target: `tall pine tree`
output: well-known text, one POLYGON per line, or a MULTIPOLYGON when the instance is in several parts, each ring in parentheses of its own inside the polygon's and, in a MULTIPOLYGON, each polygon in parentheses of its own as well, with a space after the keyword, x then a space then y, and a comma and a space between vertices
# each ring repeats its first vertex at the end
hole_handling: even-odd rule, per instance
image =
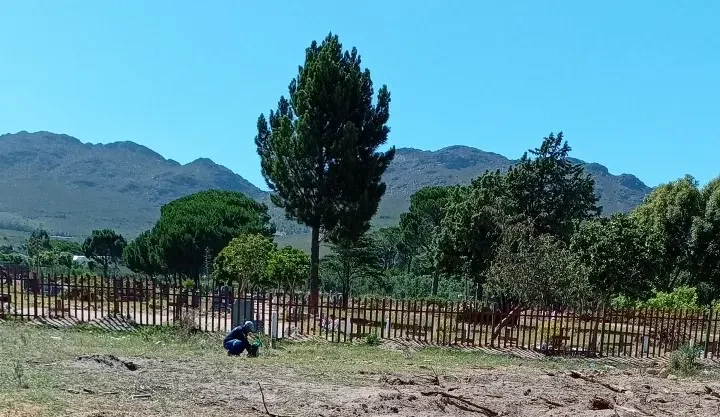
POLYGON ((376 149, 387 142, 390 94, 385 85, 379 89, 376 103, 373 103, 374 90, 369 70, 361 68, 361 60, 356 49, 344 52, 337 36, 329 34, 321 44, 314 41, 306 51, 305 65, 299 67, 298 74, 289 84, 289 99, 281 97, 276 111, 271 111, 268 120, 262 114, 257 123, 258 133, 255 139, 264 177, 273 194, 272 203, 284 208, 288 217, 312 228, 310 278, 311 304, 316 307, 319 288, 319 245, 321 237, 331 242, 356 239, 368 230, 371 217, 375 214, 386 187, 380 178, 395 155, 394 147, 386 152, 380 152, 376 149))

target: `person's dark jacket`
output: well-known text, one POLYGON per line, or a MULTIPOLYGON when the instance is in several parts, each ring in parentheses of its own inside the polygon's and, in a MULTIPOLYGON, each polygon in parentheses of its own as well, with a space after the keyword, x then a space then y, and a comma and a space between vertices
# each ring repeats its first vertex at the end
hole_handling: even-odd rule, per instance
POLYGON ((247 334, 250 333, 250 329, 243 325, 244 326, 238 326, 232 329, 226 336, 223 342, 224 346, 228 341, 233 340, 239 340, 245 345, 243 346, 248 346, 249 344, 247 337, 247 334))

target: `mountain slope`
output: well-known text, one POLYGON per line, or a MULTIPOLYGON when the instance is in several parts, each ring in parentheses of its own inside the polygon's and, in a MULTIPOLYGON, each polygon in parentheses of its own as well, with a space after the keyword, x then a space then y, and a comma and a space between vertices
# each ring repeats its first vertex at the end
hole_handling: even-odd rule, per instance
MULTIPOLYGON (((227 168, 202 158, 184 165, 165 158, 144 146, 129 142, 120 142, 103 145, 86 144, 72 137, 45 132, 0 135, 0 228, 28 231, 41 226, 54 232, 81 237, 86 235, 94 228, 111 227, 131 237, 153 225, 159 215, 160 205, 193 192, 214 188, 238 191, 269 204, 268 194, 227 168)), ((383 177, 388 187, 375 220, 376 225, 396 224, 401 213, 407 210, 410 196, 423 186, 466 183, 486 170, 506 169, 515 162, 503 156, 464 146, 453 146, 432 152, 406 148, 398 149, 395 159, 383 177)), ((611 175, 603 165, 591 163, 585 166, 595 178, 597 191, 606 214, 619 211, 627 211, 639 204, 650 189, 633 175, 611 175)), ((285 219, 282 209, 271 207, 271 213, 281 234, 304 234, 307 228, 285 219)))
MULTIPOLYGON (((464 184, 488 170, 505 170, 517 162, 500 155, 465 146, 451 146, 435 151, 425 151, 409 148, 398 148, 393 162, 388 168, 384 176, 387 186, 386 194, 380 206, 376 222, 383 225, 397 222, 401 213, 408 209, 410 196, 418 189, 427 186, 464 184)), ((596 163, 585 163, 586 170, 594 177, 596 184, 596 192, 603 207, 603 214, 607 215, 617 212, 626 212, 640 204, 651 189, 636 177, 629 174, 614 175, 609 173, 606 167, 596 163)), ((580 164, 584 161, 575 160, 580 164)))
POLYGON ((45 132, 29 133, 0 135, 0 219, 9 227, 32 228, 41 225, 57 232, 83 236, 96 227, 113 227, 125 233, 133 234, 152 226, 159 214, 159 208, 162 204, 191 193, 212 188, 240 191, 254 198, 262 198, 265 193, 232 171, 207 159, 199 159, 185 165, 164 158, 150 149, 132 142, 121 142, 104 145, 85 144, 72 137, 45 132))

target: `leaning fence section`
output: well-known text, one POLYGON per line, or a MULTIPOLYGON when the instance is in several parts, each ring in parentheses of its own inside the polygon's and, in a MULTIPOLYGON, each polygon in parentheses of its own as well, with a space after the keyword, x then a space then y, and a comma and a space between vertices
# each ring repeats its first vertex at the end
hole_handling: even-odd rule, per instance
POLYGON ((307 293, 248 292, 231 286, 197 287, 145 279, 65 276, 40 276, 26 272, 6 273, 0 276, 0 317, 12 317, 19 320, 42 320, 63 324, 88 323, 110 328, 132 325, 174 325, 191 326, 207 332, 224 332, 244 320, 254 320, 260 330, 278 339, 321 338, 331 342, 357 342, 371 338, 403 340, 428 345, 523 349, 549 354, 590 356, 662 357, 686 344, 693 344, 704 358, 720 358, 720 314, 710 309, 702 310, 615 309, 611 308, 576 309, 518 306, 491 307, 477 302, 462 302, 368 298, 345 298, 336 294, 322 294, 314 307, 307 293))

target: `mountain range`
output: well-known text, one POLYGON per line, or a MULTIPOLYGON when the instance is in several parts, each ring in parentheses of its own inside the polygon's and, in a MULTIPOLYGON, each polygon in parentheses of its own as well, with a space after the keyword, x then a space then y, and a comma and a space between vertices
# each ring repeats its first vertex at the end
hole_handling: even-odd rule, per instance
MULTIPOLYGON (((270 205, 268 194, 229 169, 208 159, 200 158, 184 165, 166 158, 146 147, 129 141, 106 144, 84 143, 71 136, 46 132, 20 133, 0 135, 0 229, 27 232, 42 226, 57 235, 84 237, 94 228, 113 228, 130 238, 151 227, 158 218, 160 206, 174 199, 199 191, 213 188, 238 191, 270 205)), ((466 183, 486 170, 506 169, 515 162, 501 155, 465 146, 451 146, 435 151, 426 151, 408 148, 398 148, 395 158, 383 177, 387 190, 374 221, 376 225, 396 224, 401 213, 408 209, 410 195, 424 186, 466 183)), ((631 174, 612 175, 602 164, 585 163, 586 170, 596 179, 596 190, 605 214, 629 211, 641 202, 652 189, 631 174)), ((295 222, 286 220, 281 209, 271 207, 271 213, 280 235, 304 235, 307 229, 295 222)))

